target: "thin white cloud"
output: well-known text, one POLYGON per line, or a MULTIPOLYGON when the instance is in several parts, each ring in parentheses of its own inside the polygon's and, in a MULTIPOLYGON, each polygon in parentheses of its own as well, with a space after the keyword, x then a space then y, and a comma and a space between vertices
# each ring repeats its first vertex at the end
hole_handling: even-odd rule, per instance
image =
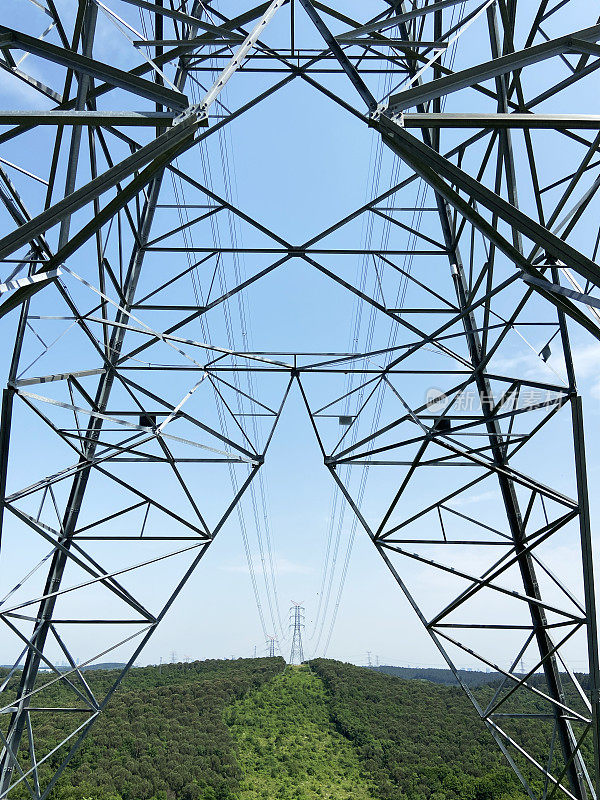
POLYGON ((588 386, 591 396, 600 400, 600 344, 595 343, 586 346, 573 348, 573 358, 576 376, 581 381, 591 382, 588 386))
POLYGON ((565 376, 564 360, 561 353, 550 357, 546 364, 535 352, 528 350, 511 356, 500 356, 492 360, 490 370, 495 372, 507 375, 518 375, 532 380, 556 382, 559 378, 564 382, 565 376))
POLYGON ((462 496, 458 496, 447 502, 447 505, 458 507, 475 504, 488 501, 497 500, 501 497, 497 490, 489 490, 487 491, 476 494, 462 496))
MULTIPOLYGON (((4 103, 14 102, 19 107, 29 109, 52 108, 52 101, 47 98, 31 86, 5 70, 0 69, 0 93, 4 103)), ((35 72, 32 69, 29 74, 36 78, 35 72)))
MULTIPOLYGON (((565 363, 559 342, 546 364, 533 352, 524 352, 518 353, 513 356, 502 356, 492 360, 491 370, 508 375, 519 375, 532 380, 540 380, 547 381, 553 377, 566 376, 565 363)), ((600 344, 594 343, 581 346, 572 346, 572 354, 576 377, 581 387, 595 399, 600 399, 600 344)))

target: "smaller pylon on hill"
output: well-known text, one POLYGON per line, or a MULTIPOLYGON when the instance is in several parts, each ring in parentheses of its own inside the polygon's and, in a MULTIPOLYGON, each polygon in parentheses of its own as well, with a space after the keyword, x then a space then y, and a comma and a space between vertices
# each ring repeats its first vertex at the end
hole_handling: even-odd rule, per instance
POLYGON ((292 606, 290 609, 290 628, 293 628, 293 634, 289 664, 303 664, 304 658, 302 640, 302 629, 304 628, 305 610, 301 603, 292 602, 292 606))
POLYGON ((275 657, 276 653, 276 646, 277 638, 274 636, 267 636, 266 644, 268 655, 268 657, 275 657))

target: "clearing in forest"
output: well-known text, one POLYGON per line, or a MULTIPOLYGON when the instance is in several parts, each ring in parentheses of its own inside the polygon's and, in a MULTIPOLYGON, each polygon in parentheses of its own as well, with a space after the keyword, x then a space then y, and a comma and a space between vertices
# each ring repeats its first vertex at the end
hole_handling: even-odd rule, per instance
POLYGON ((244 776, 236 795, 239 800, 364 800, 373 800, 376 796, 373 786, 361 770, 356 752, 350 742, 337 732, 330 718, 327 693, 321 681, 306 668, 288 669, 229 708, 226 713, 226 721, 237 744, 238 758, 244 776))

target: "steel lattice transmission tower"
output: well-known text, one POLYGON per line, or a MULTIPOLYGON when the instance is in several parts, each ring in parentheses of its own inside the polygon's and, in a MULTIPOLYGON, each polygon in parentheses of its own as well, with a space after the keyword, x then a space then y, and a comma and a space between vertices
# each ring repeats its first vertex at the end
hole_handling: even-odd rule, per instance
POLYGON ((598 245, 600 116, 596 112, 600 32, 595 6, 587 0, 414 0, 215 2, 4 0, 0 41, 3 99, 0 110, 0 316, 15 335, 1 409, 2 648, 15 662, 2 687, 0 799, 13 790, 46 799, 90 729, 259 473, 290 393, 301 399, 328 471, 426 632, 531 797, 592 798, 598 789, 600 742, 598 648, 582 404, 577 385, 577 354, 593 352, 600 335, 598 245), (503 676, 491 697, 469 689, 456 669, 466 658, 503 676), (82 667, 117 655, 127 665, 102 693, 87 681, 82 667), (225 156, 240 149, 246 177, 233 193, 225 156), (253 349, 243 320, 248 308, 270 328, 253 349), (57 712, 44 710, 58 692, 63 710, 52 747, 42 748, 57 712), (298 165, 316 181, 305 198, 288 176, 298 165), (370 147, 374 166, 368 197, 352 188, 368 173, 370 147), (583 679, 569 664, 588 653, 583 679), (343 158, 343 175, 327 179, 343 158))
POLYGON ((292 630, 292 639, 289 663, 293 665, 301 665, 304 661, 304 656, 302 640, 302 631, 305 625, 305 610, 301 603, 292 601, 292 605, 290 609, 290 630, 292 630))
POLYGON ((266 643, 267 647, 268 657, 276 657, 276 646, 277 638, 274 636, 269 636, 266 643))

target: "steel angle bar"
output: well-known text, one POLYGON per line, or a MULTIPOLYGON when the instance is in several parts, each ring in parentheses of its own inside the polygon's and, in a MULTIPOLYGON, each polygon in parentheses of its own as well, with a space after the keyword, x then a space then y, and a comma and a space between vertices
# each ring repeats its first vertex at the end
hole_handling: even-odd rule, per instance
MULTIPOLYGON (((203 308, 187 316, 182 320, 169 327, 166 331, 162 332, 163 337, 186 325, 215 307, 221 304, 247 287, 279 267, 291 259, 292 255, 287 255, 282 258, 272 263, 253 276, 244 281, 240 284, 209 303, 203 308)), ((156 336, 151 338, 148 342, 137 346, 134 350, 128 352, 120 357, 117 363, 119 367, 135 358, 139 353, 144 351, 159 341, 161 337, 156 336)))
MULTIPOLYGON (((175 165, 171 165, 169 169, 172 173, 191 186, 204 194, 219 205, 223 209, 228 210, 240 219, 279 244, 286 249, 292 249, 293 247, 291 243, 274 232, 242 210, 201 183, 191 175, 179 169, 175 165)), ((282 87, 287 80, 278 83, 278 88, 282 87)), ((261 98, 265 97, 267 93, 262 93, 261 98)), ((245 109, 249 108, 248 104, 245 109)))
MULTIPOLYGON (((64 246, 50 259, 42 264, 41 271, 36 273, 21 286, 0 305, 0 318, 29 299, 50 281, 46 276, 48 272, 62 274, 62 270, 56 265, 61 264, 65 270, 63 261, 74 252, 122 208, 142 190, 173 157, 185 148, 181 145, 166 151, 149 165, 124 188, 76 234, 70 238, 64 246)), ((193 144, 193 139, 189 139, 188 147, 193 144)))
MULTIPOLYGON (((223 28, 200 19, 177 9, 172 8, 147 0, 121 0, 128 4, 150 12, 159 16, 182 22, 218 36, 224 36, 226 32, 223 28)), ((227 37, 241 42, 244 38, 243 35, 227 32, 227 37)), ((180 44, 186 43, 186 39, 181 39, 180 44)))
POLYGON ((143 500, 139 502, 113 513, 100 518, 95 521, 84 526, 78 527, 74 535, 77 536, 87 530, 89 530, 99 525, 105 524, 106 522, 111 521, 133 510, 146 506, 147 504, 143 500))
POLYGON ((600 308, 600 300, 586 293, 574 290, 555 283, 550 283, 546 280, 541 279, 531 275, 523 275, 522 277, 525 282, 534 286, 540 286, 546 291, 550 291, 584 304, 596 308, 600 308))
POLYGON ((439 12, 446 8, 454 7, 465 1, 463 0, 438 0, 425 6, 408 11, 365 24, 338 35, 334 38, 339 42, 351 41, 358 38, 358 44, 360 44, 358 37, 369 33, 383 31, 429 14, 439 12))
MULTIPOLYGON (((484 719, 483 710, 478 700, 464 680, 439 636, 427 625, 427 621, 413 595, 404 581, 383 547, 377 541, 375 545, 381 557, 408 601, 416 615, 427 631, 444 661, 453 674, 457 682, 475 709, 480 718, 484 719)), ((537 795, 533 793, 531 787, 498 734, 493 727, 488 725, 488 729, 521 783, 530 800, 539 800, 537 795)))
POLYGON ((87 76, 100 79, 115 87, 120 88, 179 111, 185 110, 189 105, 187 97, 182 93, 113 66, 36 38, 19 31, 0 25, 0 47, 23 50, 87 76))
MULTIPOLYGON (((256 399, 233 384, 216 375, 209 374, 209 378, 211 379, 211 383, 216 380, 219 384, 224 384, 230 388, 236 393, 250 400, 253 405, 255 404, 267 412, 264 416, 276 416, 278 412, 277 411, 262 403, 256 399)), ((293 370, 293 367, 289 368, 293 370)))
MULTIPOLYGON (((427 623, 427 628, 438 630, 437 619, 442 618, 450 611, 461 606, 473 595, 483 589, 488 589, 513 598, 529 606, 534 605, 542 612, 548 611, 569 619, 569 623, 580 627, 586 623, 584 618, 576 617, 563 609, 543 602, 529 595, 522 594, 491 583, 489 579, 483 580, 455 568, 420 555, 382 540, 378 538, 377 545, 402 556, 419 562, 467 581, 471 581, 473 585, 469 588, 467 597, 459 597, 450 607, 427 623)), ((544 630, 548 630, 548 626, 544 626, 544 630)))
MULTIPOLYGON (((535 631, 532 629, 530 633, 517 653, 507 671, 509 673, 515 672, 518 664, 534 639, 535 631)), ((505 676, 496 688, 492 697, 489 701, 483 712, 483 716, 487 716, 489 711, 493 706, 504 690, 508 682, 508 676, 505 676)), ((526 676, 521 676, 522 681, 526 676)))
MULTIPOLYGON (((25 204, 6 174, 0 166, 0 174, 4 187, 0 182, 0 197, 8 212, 17 225, 24 225, 30 218, 25 204)), ((12 279, 27 266, 37 265, 45 261, 50 256, 50 249, 44 237, 38 236, 28 252, 24 257, 13 260, 17 265, 9 275, 8 280, 12 279)), ((44 182, 47 187, 49 182, 44 182)))
POLYGON ((49 269, 39 273, 23 278, 6 282, 7 283, 0 283, 0 294, 2 294, 22 288, 30 286, 34 284, 41 284, 43 285, 61 276, 63 272, 58 268, 54 269, 49 269))
MULTIPOLYGON (((392 197, 403 189, 416 182, 420 176, 413 174, 391 187, 380 195, 376 197, 352 212, 301 245, 305 249, 320 241, 326 237, 354 220, 365 211, 369 210, 379 203, 392 197)), ((487 134, 483 131, 473 135, 467 142, 453 148, 444 155, 449 158, 460 153, 464 147, 474 143, 487 134)), ((311 82, 319 91, 324 91, 320 84, 311 82)), ((439 208, 428 208, 427 210, 439 214, 439 208)), ((361 120, 365 120, 364 116, 355 111, 354 112, 361 120)))
POLYGON ((143 111, 88 111, 84 110, 70 111, 53 110, 47 111, 7 110, 0 112, 0 125, 52 125, 61 126, 66 125, 99 126, 146 126, 162 128, 172 125, 177 115, 171 112, 143 111))
MULTIPOLYGON (((146 427, 132 423, 109 414, 69 404, 50 398, 26 392, 18 391, 19 397, 46 403, 100 420, 108 421, 123 427, 144 433, 150 430, 146 427)), ((242 459, 252 464, 258 455, 248 450, 206 425, 196 420, 197 425, 206 432, 237 450, 246 458, 242 459)), ((212 452, 230 458, 232 454, 191 440, 169 434, 161 430, 154 434, 177 442, 212 452)))
MULTIPOLYGON (((358 40, 352 42, 345 40, 342 42, 347 45, 353 44, 362 47, 366 47, 374 50, 375 47, 389 47, 396 51, 407 51, 411 54, 417 49, 422 49, 427 51, 434 50, 434 51, 443 50, 449 47, 448 43, 444 42, 424 41, 417 41, 409 43, 403 40, 382 35, 380 36, 366 36, 358 40)), ((352 57, 358 60, 356 56, 352 57)))
MULTIPOLYGON (((38 763, 34 763, 28 773, 25 773, 19 762, 15 753, 2 732, 0 732, 0 737, 3 743, 3 752, 6 752, 10 758, 12 764, 17 767, 17 769, 21 776, 18 782, 24 781, 24 785, 32 799, 33 800, 38 800, 39 795, 34 794, 34 791, 27 780, 27 776, 33 773, 35 779, 37 776, 38 763)), ((27 716, 28 723, 30 724, 29 714, 27 716)), ((16 708, 12 708, 11 712, 16 711, 16 708)))
POLYGON ((4 258, 53 226, 89 203, 127 177, 163 154, 165 150, 180 146, 184 149, 193 144, 193 137, 200 123, 195 116, 191 115, 137 151, 38 215, 22 225, 16 230, 0 239, 0 259, 4 258))
MULTIPOLYGON (((150 247, 187 229, 223 210, 223 207, 215 207, 200 215, 187 220, 178 226, 162 234, 151 241, 149 241, 147 246, 150 247)), ((143 307, 148 308, 148 304, 142 305, 141 301, 137 301, 135 305, 136 309, 143 307)), ((187 306, 184 310, 190 310, 193 306, 187 306)), ((189 272, 192 268, 188 267, 186 272, 189 272)), ((157 308, 166 307, 158 305, 157 308)), ((181 306, 176 307, 181 308, 181 306)))
POLYGON ((87 376, 104 374, 106 370, 104 369, 94 369, 92 370, 84 370, 58 374, 49 375, 37 377, 20 379, 14 382, 14 386, 17 388, 23 386, 66 380, 73 377, 87 377, 87 376))
POLYGON ((200 104, 200 109, 206 111, 216 99, 230 79, 242 65, 249 52, 256 44, 261 34, 272 19, 279 8, 288 3, 291 0, 272 0, 272 1, 251 32, 242 43, 229 63, 217 78, 212 86, 209 90, 200 104))
POLYGON ((597 42, 600 38, 600 25, 596 25, 568 35, 514 52, 466 69, 399 92, 390 96, 387 111, 392 114, 469 87, 477 83, 495 78, 567 52, 571 52, 576 45, 576 40, 587 42, 597 42))
MULTIPOLYGON (((198 534, 198 538, 205 540, 210 537, 210 532, 205 529, 199 528, 184 518, 175 513, 172 509, 167 508, 139 490, 134 486, 128 484, 117 476, 104 469, 99 463, 99 458, 94 465, 95 469, 109 479, 125 489, 179 522, 183 526, 188 528, 198 534)), ((77 538, 71 538, 69 542, 70 547, 77 538)))
MULTIPOLYGON (((0 617, 15 611, 46 600, 67 594, 82 588, 87 587, 117 576, 125 574, 152 564, 157 563, 181 554, 202 548, 207 546, 206 540, 201 539, 193 544, 175 551, 140 562, 136 564, 106 573, 93 579, 45 593, 33 599, 11 606, 0 613, 0 617)), ((30 648, 34 648, 38 655, 42 653, 42 650, 35 648, 34 642, 30 642, 30 648)), ((153 622, 157 618, 153 618, 153 622)))
MULTIPOLYGON (((95 560, 78 545, 74 545, 69 550, 60 543, 60 534, 47 526, 34 519, 22 511, 11 505, 7 505, 10 511, 19 519, 34 530, 57 549, 61 551, 84 571, 102 583, 108 590, 112 592, 123 602, 130 606, 133 610, 141 615, 144 619, 139 621, 153 621, 154 617, 122 586, 111 576, 107 577, 101 572, 102 568, 95 560), (81 555, 74 555, 73 550, 77 551, 81 555)), ((16 616, 9 610, 0 610, 0 617, 7 615, 16 616)), ((199 541, 199 537, 195 537, 194 541, 199 541)))
MULTIPOLYGON (((518 684, 517 689, 521 686, 525 687, 533 694, 543 699, 562 712, 574 717, 581 722, 589 724, 589 718, 582 715, 572 709, 564 703, 543 692, 536 687, 526 683, 526 680, 518 678, 502 669, 501 666, 465 645, 442 631, 436 629, 436 634, 450 642, 457 647, 493 669, 518 684)), ((561 640, 559 644, 553 644, 551 649, 547 655, 537 663, 535 669, 537 669, 548 659, 556 656, 559 649, 570 638, 576 633, 582 623, 574 624, 572 630, 561 640)), ((496 707, 500 707, 503 701, 500 701, 496 707)))
MULTIPOLYGON (((532 756, 495 722, 492 718, 486 717, 484 720, 489 729, 497 736, 501 736, 508 746, 515 749, 527 762, 545 776, 546 780, 546 785, 543 796, 547 800, 554 796, 556 790, 559 788, 564 795, 572 800, 578 800, 576 795, 561 783, 563 775, 558 779, 549 772, 549 767, 545 767, 537 760, 532 756), (553 783, 553 791, 549 794, 547 790, 547 782, 553 783)), ((579 749, 579 744, 574 749, 574 755, 578 753, 579 749)), ((589 728, 589 726, 584 729, 584 733, 580 741, 584 738, 586 732, 589 728)), ((568 762, 566 766, 568 768, 572 761, 572 757, 568 762)))
MULTIPOLYGON (((48 271, 62 273, 59 267, 54 265, 60 264, 66 269, 63 263, 71 254, 75 252, 109 220, 153 180, 157 173, 165 167, 174 157, 193 145, 194 141, 191 137, 187 142, 165 151, 152 162, 125 187, 100 211, 77 234, 73 235, 57 253, 42 265, 42 272, 35 273, 33 277, 43 279, 48 271)), ((22 286, 0 306, 0 317, 24 302, 45 285, 33 281, 22 286)), ((113 321, 112 326, 119 324, 113 321)))
MULTIPOLYGON (((427 164, 443 177, 470 196, 521 234, 534 242, 551 257, 555 257, 596 285, 600 285, 600 267, 590 259, 478 181, 435 150, 406 132, 395 122, 382 116, 374 124, 384 136, 387 144, 397 149, 399 155, 406 158, 416 165, 427 164)), ((531 273, 537 275, 537 270, 531 273)))
MULTIPOLYGON (((486 709, 486 716, 509 716, 509 713, 497 714, 497 709, 502 707, 513 694, 524 687, 530 691, 531 685, 527 682, 532 678, 542 665, 543 661, 537 661, 524 675, 520 676, 506 675, 500 689, 495 694, 486 709), (511 688, 506 694, 502 694, 509 676, 515 682, 511 688)), ((566 627, 570 624, 574 626, 554 647, 555 655, 560 659, 560 649, 580 628, 580 624, 575 625, 572 623, 559 623, 552 625, 548 625, 547 629, 556 629, 560 627, 566 627)), ((581 722, 589 722, 589 717, 585 717, 581 714, 574 713, 574 717, 581 722)), ((522 651, 521 656, 526 650, 530 643, 530 636, 522 651)), ((589 712, 589 703, 585 702, 586 708, 589 712)), ((509 672, 514 672, 515 664, 509 672)), ((452 627, 448 625, 439 627, 452 627)))
MULTIPOLYGON (((559 775, 550 793, 547 793, 547 783, 546 786, 546 794, 547 800, 552 800, 559 788, 563 788, 561 782, 576 757, 581 760, 582 768, 589 789, 593 797, 595 797, 594 785, 591 779, 584 760, 581 756, 581 749, 583 742, 590 730, 592 724, 587 724, 578 739, 574 735, 574 751, 571 757, 564 766, 559 775)), ((548 763, 550 765, 550 757, 548 763)))
MULTIPOLYGON (((261 15, 268 4, 265 3, 223 24, 222 29, 229 31, 252 20, 261 15)), ((174 48, 155 58, 155 65, 162 66, 185 55, 187 51, 184 38, 181 46, 174 48)), ((88 95, 89 100, 92 101, 114 89, 111 84, 104 83, 91 89, 88 95)), ((22 125, 14 128, 13 130, 0 135, 0 142, 6 141, 35 126, 32 125, 22 125)), ((141 76, 153 70, 154 65, 146 63, 132 69, 129 74, 136 76, 141 76)), ((75 108, 75 100, 64 101, 60 96, 52 96, 59 105, 58 110, 69 110, 75 108)), ((4 66, 0 60, 0 67, 4 66)), ((291 79, 292 75, 287 80, 291 79)))
MULTIPOLYGON (((52 214, 58 208, 59 222, 67 218, 74 210, 68 206, 74 198, 83 205, 101 194, 106 183, 118 184, 121 178, 138 170, 157 159, 159 168, 152 180, 136 219, 130 218, 134 235, 134 243, 121 296, 124 306, 128 307, 134 298, 144 255, 143 246, 148 239, 160 188, 163 165, 160 157, 175 156, 170 151, 173 145, 193 143, 198 120, 191 109, 190 114, 147 146, 138 151, 125 160, 126 167, 121 177, 116 173, 124 166, 120 164, 93 180, 81 191, 74 192, 48 211, 52 214), (90 184, 96 196, 89 197, 90 184)), ((7 735, 8 748, 3 752, 0 784, 0 796, 6 796, 12 783, 13 762, 7 752, 17 752, 26 725, 28 698, 36 682, 40 660, 51 625, 56 596, 52 591, 46 591, 47 597, 40 602, 36 626, 32 635, 33 649, 29 649, 17 692, 19 712, 11 718, 7 735)), ((93 457, 102 426, 102 421, 92 416, 87 429, 86 455, 81 458, 77 471, 73 476, 68 500, 65 506, 61 528, 61 550, 54 553, 46 579, 46 589, 59 593, 69 549, 78 547, 73 537, 92 468, 89 459, 93 457)), ((106 409, 114 380, 118 377, 112 365, 107 362, 107 368, 100 375, 93 407, 102 411, 106 409)), ((110 347, 114 358, 118 358, 123 342, 123 329, 115 328, 110 338, 110 347)), ((26 304, 21 316, 21 332, 15 348, 11 377, 15 378, 20 353, 26 309, 26 304)), ((4 396, 3 422, 10 421, 14 391, 9 387, 4 396)), ((2 439, 2 491, 5 491, 4 474, 8 453, 8 439, 2 439)), ((69 753, 51 781, 52 785, 70 758, 69 753)), ((107 473, 96 463, 94 469, 119 482, 117 477, 107 473)), ((126 308, 124 313, 118 308, 115 323, 122 322, 126 308)), ((178 72, 178 85, 183 85, 186 72, 178 72)), ((134 487, 123 484, 125 488, 140 496, 134 487)), ((194 561, 195 565, 205 550, 205 545, 194 561)), ((50 219, 42 216, 42 228, 50 219)), ((148 631, 149 636, 155 628, 153 624, 148 631)), ((81 317, 74 306, 74 315, 81 317)), ((152 502, 150 498, 142 497, 145 501, 152 502)), ((32 126, 20 126, 20 130, 32 126)), ((45 796, 51 790, 47 786, 45 796)), ((33 224, 40 223, 39 217, 33 224)), ((90 93, 86 99, 91 102, 90 93)))
POLYGON ((307 14, 319 32, 331 51, 367 106, 369 110, 373 112, 377 107, 377 101, 368 88, 357 69, 351 62, 340 45, 316 10, 311 0, 299 0, 307 14))
MULTIPOLYGON (((387 433, 400 425, 404 422, 413 418, 413 414, 419 414, 427 405, 422 406, 422 407, 415 409, 413 413, 406 413, 378 429, 372 432, 366 437, 359 440, 337 454, 336 461, 340 461, 354 451, 363 446, 372 442, 378 437, 387 433)), ((457 386, 455 386, 448 390, 447 395, 449 396, 455 393, 460 393, 469 383, 473 382, 473 378, 470 374, 466 380, 457 386)), ((396 445, 388 445, 384 448, 374 449, 370 449, 365 453, 375 453, 396 445)), ((413 441, 420 441, 422 437, 419 437, 413 441)), ((389 374, 387 368, 384 373, 389 374)))
POLYGON ((439 128, 534 129, 557 130, 584 129, 596 130, 600 129, 600 115, 592 114, 554 114, 532 113, 481 113, 477 112, 465 113, 427 113, 402 113, 397 119, 400 125, 405 128, 439 128))
POLYGON ((360 23, 355 19, 348 16, 332 6, 328 3, 321 2, 321 0, 313 0, 313 4, 315 8, 323 12, 329 17, 342 21, 345 24, 357 27, 360 23))
POLYGON ((577 502, 574 500, 548 487, 525 474, 521 473, 515 469, 508 466, 495 464, 490 460, 482 456, 478 456, 474 451, 468 451, 459 446, 455 445, 448 436, 440 436, 435 440, 438 445, 447 449, 454 453, 467 459, 478 465, 483 466, 501 475, 506 475, 511 481, 536 491, 540 494, 560 504, 570 508, 577 508, 577 502))
POLYGON ((600 665, 598 631, 594 577, 593 555, 585 446, 582 401, 579 395, 573 399, 572 408, 576 475, 580 522, 580 534, 585 604, 587 612, 587 640, 590 682, 590 698, 594 747, 593 752, 593 773, 598 780, 600 776, 600 665))
POLYGON ((319 271, 331 278, 338 283, 375 308, 381 311, 393 320, 414 333, 427 340, 446 355, 466 367, 469 366, 468 362, 459 354, 437 341, 435 334, 429 336, 420 330, 415 326, 400 316, 392 313, 383 305, 368 295, 341 278, 338 274, 327 268, 305 253, 303 257, 306 261, 319 271))
POLYGON ((33 778, 34 784, 34 790, 39 796, 40 790, 39 779, 37 767, 37 761, 33 731, 29 714, 27 716, 27 730, 31 764, 34 768, 33 778))
POLYGON ((600 45, 595 42, 587 41, 574 36, 572 42, 572 51, 588 55, 600 56, 600 45))
MULTIPOLYGON (((513 550, 504 554, 478 578, 474 579, 475 583, 464 590, 453 600, 428 621, 431 626, 435 626, 463 603, 483 588, 487 588, 490 582, 499 576, 513 565, 521 554, 514 549, 513 542, 513 550)), ((527 552, 533 554, 536 547, 544 542, 575 517, 577 512, 570 512, 524 539, 524 545, 527 552)), ((572 621, 582 621, 585 612, 579 603, 572 601, 582 616, 578 617, 568 613, 562 613, 562 616, 569 616, 572 621)), ((504 591, 504 588, 499 588, 499 591, 504 591)), ((523 600, 523 595, 517 595, 523 600)), ((387 540, 382 543, 387 545, 387 540)))
MULTIPOLYGON (((543 281, 545 276, 533 266, 524 255, 499 233, 498 229, 484 218, 444 180, 437 168, 437 161, 420 154, 416 156, 412 148, 413 142, 426 148, 434 156, 440 155, 396 126, 400 134, 384 135, 384 142, 404 160, 438 193, 516 265, 525 272, 543 281), (408 137, 408 141, 400 137, 408 137)), ((500 216, 512 227, 516 218, 524 225, 514 225, 518 230, 544 248, 567 250, 573 255, 568 260, 569 265, 581 274, 600 284, 600 268, 593 262, 481 184, 458 168, 456 168, 466 180, 463 186, 461 178, 458 186, 478 200, 485 195, 486 200, 481 204, 500 216), (507 213, 505 219, 503 213, 499 214, 498 208, 507 213)), ((585 328, 596 338, 600 338, 600 329, 566 297, 559 296, 541 286, 531 286, 559 309, 563 311, 585 328)), ((396 124, 388 121, 392 127, 396 124)), ((454 169, 447 172, 454 174, 454 169)), ((453 178, 447 178, 454 183, 453 178)))
POLYGON ((16 77, 28 86, 37 91, 44 96, 59 104, 63 103, 63 97, 53 89, 47 86, 38 79, 31 76, 25 72, 19 69, 15 66, 11 66, 0 58, 0 68, 12 75, 16 77))
MULTIPOLYGON (((14 625, 9 620, 4 618, 7 616, 3 614, 1 616, 2 620, 13 633, 24 642, 27 647, 32 647, 30 640, 14 625)), ((69 680, 65 678, 63 682, 69 685, 69 687, 78 697, 83 702, 89 702, 89 699, 80 691, 78 687, 69 680)), ((46 657, 40 653, 40 656, 49 669, 61 678, 64 674, 46 657)), ((0 713, 7 713, 11 707, 11 706, 0 709, 0 713)), ((93 708, 89 708, 88 710, 93 710, 93 708)))
MULTIPOLYGON (((445 245, 434 239, 428 236, 419 230, 403 223, 393 217, 386 214, 376 208, 370 208, 371 213, 380 217, 392 224, 403 229, 412 234, 419 239, 426 241, 433 246, 440 249, 446 255, 447 249, 445 245)), ((382 255, 381 259, 398 271, 404 274, 408 274, 399 267, 398 267, 382 255)), ((452 309, 457 310, 456 307, 440 296, 441 301, 452 309)), ((433 291, 421 284, 422 287, 431 294, 436 294, 433 291)), ((417 279, 411 276, 407 276, 415 283, 419 283, 417 279)), ((406 308, 403 312, 406 313, 406 308)))
POLYGON ((31 691, 26 699, 28 699, 40 693, 46 688, 58 683, 62 682, 75 672, 82 669, 96 661, 110 652, 127 643, 133 639, 139 636, 145 631, 154 627, 156 623, 153 622, 149 625, 144 623, 142 630, 134 633, 117 642, 116 644, 100 652, 78 665, 78 669, 73 669, 65 671, 61 671, 58 677, 54 678, 44 685, 38 687, 31 691))

